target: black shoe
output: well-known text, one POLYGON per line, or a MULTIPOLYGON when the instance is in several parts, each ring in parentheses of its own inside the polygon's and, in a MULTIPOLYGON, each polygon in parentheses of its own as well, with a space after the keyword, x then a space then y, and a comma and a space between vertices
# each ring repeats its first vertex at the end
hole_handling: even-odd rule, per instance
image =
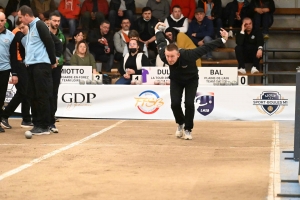
POLYGON ((9 125, 8 120, 9 119, 2 118, 1 123, 2 128, 9 129, 13 128, 9 125))
POLYGON ((49 135, 50 133, 50 132, 49 128, 45 128, 35 127, 31 130, 29 131, 33 134, 31 135, 49 135))
POLYGON ((5 131, 0 125, 0 133, 2 132, 6 132, 5 131))
POLYGON ((23 128, 33 128, 33 123, 32 122, 28 122, 22 121, 21 126, 23 128))

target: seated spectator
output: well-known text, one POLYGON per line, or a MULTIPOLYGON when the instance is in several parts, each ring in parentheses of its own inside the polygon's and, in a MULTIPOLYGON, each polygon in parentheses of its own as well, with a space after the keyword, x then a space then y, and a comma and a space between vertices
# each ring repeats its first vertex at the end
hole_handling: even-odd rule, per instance
POLYGON ((194 13, 196 8, 196 4, 195 0, 172 0, 170 10, 170 12, 174 12, 173 11, 174 6, 179 6, 181 9, 183 16, 187 18, 188 19, 188 23, 190 23, 194 17, 194 13))
POLYGON ((221 0, 198 0, 198 8, 203 8, 206 16, 209 20, 212 20, 214 25, 217 29, 217 36, 220 37, 221 37, 220 32, 219 32, 222 26, 222 18, 221 20, 222 14, 222 4, 221 0))
POLYGON ((152 12, 152 16, 159 20, 157 21, 163 22, 169 16, 170 12, 170 5, 168 0, 148 0, 146 6, 151 8, 152 12))
POLYGON ((159 22, 158 21, 156 18, 152 17, 152 12, 151 8, 147 7, 144 7, 142 10, 142 16, 135 21, 133 27, 133 29, 137 31, 139 33, 140 37, 140 41, 142 42, 148 47, 149 59, 155 59, 157 52, 155 40, 156 40, 154 29, 155 25, 159 22))
POLYGON ((92 66, 93 72, 93 74, 98 74, 97 70, 96 69, 96 63, 94 58, 92 54, 90 54, 88 50, 88 46, 86 42, 82 40, 83 41, 80 41, 76 47, 76 49, 75 54, 73 54, 70 61, 71 65, 76 66, 92 66))
POLYGON ((234 27, 241 27, 242 23, 242 20, 246 17, 252 18, 251 17, 251 13, 253 9, 251 9, 250 2, 249 4, 248 0, 233 0, 233 1, 228 3, 225 7, 223 17, 224 15, 224 20, 229 24, 227 24, 230 30, 229 31, 229 38, 232 38, 233 36, 233 32, 231 29, 234 27))
POLYGON ((54 0, 32 0, 31 3, 31 8, 34 14, 34 16, 39 18, 40 20, 44 21, 44 20, 49 18, 49 14, 54 11, 56 10, 56 6, 54 0))
POLYGON ((77 46, 79 42, 83 40, 84 36, 82 32, 83 31, 75 31, 74 35, 73 36, 71 41, 66 45, 66 49, 64 53, 65 65, 70 65, 70 61, 72 56, 75 52, 77 46))
POLYGON ((259 29, 261 26, 262 23, 262 32, 265 39, 269 38, 268 31, 269 33, 269 29, 273 23, 273 14, 275 10, 275 5, 273 0, 252 0, 251 3, 252 8, 254 8, 254 15, 253 19, 254 23, 254 29, 259 29))
POLYGON ((135 1, 136 0, 111 0, 110 3, 109 9, 109 14, 108 18, 111 24, 110 29, 110 30, 115 31, 115 25, 121 23, 121 19, 124 17, 129 19, 131 24, 133 24, 135 11, 136 10, 135 1))
POLYGON ((149 66, 149 62, 148 58, 144 55, 144 53, 139 51, 138 41, 133 39, 129 41, 129 53, 126 54, 122 61, 122 65, 119 67, 119 71, 121 75, 121 76, 117 81, 115 84, 131 84, 132 75, 141 75, 142 73, 142 66, 149 66))
POLYGON ((242 74, 246 74, 245 65, 245 63, 253 63, 253 66, 251 70, 251 74, 258 73, 257 67, 259 67, 259 63, 263 53, 263 47, 264 43, 263 36, 260 30, 258 29, 254 30, 253 28, 252 21, 251 19, 246 17, 243 21, 241 28, 241 31, 237 33, 236 38, 236 42, 237 46, 235 48, 235 52, 238 63, 238 72, 242 74))
POLYGON ((74 35, 77 26, 77 22, 80 12, 80 1, 78 0, 61 0, 59 5, 58 7, 58 11, 59 11, 61 15, 61 20, 60 27, 61 31, 63 27, 69 27, 69 35, 74 35))
POLYGON ((26 5, 30 7, 30 0, 9 0, 6 6, 5 10, 5 14, 8 20, 9 19, 12 23, 12 27, 15 27, 16 23, 18 19, 18 13, 17 15, 18 8, 24 5, 26 5))
MULTIPOLYGON (((5 26, 5 28, 11 31, 13 30, 12 22, 8 19, 6 17, 6 22, 4 26, 5 26)), ((4 9, 1 5, 0 8, 0 12, 4 13, 4 9)))
POLYGON ((95 22, 96 27, 98 28, 100 25, 105 19, 105 17, 108 13, 108 9, 109 9, 107 0, 85 0, 82 5, 81 10, 81 21, 82 27, 84 32, 87 32, 91 27, 91 22, 95 22))
POLYGON ((114 45, 116 52, 114 58, 115 60, 120 62, 122 60, 123 56, 124 49, 126 45, 130 40, 130 39, 128 36, 130 25, 131 25, 129 19, 125 18, 123 18, 121 24, 121 30, 115 33, 114 35, 113 42, 114 40, 114 45))
POLYGON ((89 47, 90 51, 94 56, 96 60, 101 62, 105 64, 105 68, 106 72, 110 72, 113 65, 114 55, 113 56, 114 50, 113 33, 109 30, 110 26, 110 22, 105 20, 104 20, 100 26, 100 31, 99 29, 90 31, 87 37, 87 41, 89 42, 89 47))
POLYGON ((172 8, 172 12, 170 16, 169 16, 165 19, 164 23, 166 26, 166 28, 171 27, 172 27, 180 31, 181 32, 186 33, 188 29, 189 23, 188 18, 184 17, 182 13, 181 14, 181 10, 180 6, 176 5, 172 8))
MULTIPOLYGON (((205 44, 210 42, 214 36, 214 29, 212 20, 209 20, 205 15, 204 9, 202 8, 197 8, 195 12, 195 19, 190 23, 189 28, 187 34, 189 36, 196 46, 201 46, 205 44)), ((212 60, 212 55, 211 51, 206 54, 207 61, 208 60, 212 60)))
MULTIPOLYGON (((144 44, 144 43, 140 41, 139 33, 135 30, 130 30, 128 34, 128 36, 130 40, 133 39, 138 41, 139 51, 142 52, 148 57, 148 50, 146 44, 144 44)), ((123 53, 123 57, 129 52, 128 48, 128 44, 129 42, 125 45, 123 53)))

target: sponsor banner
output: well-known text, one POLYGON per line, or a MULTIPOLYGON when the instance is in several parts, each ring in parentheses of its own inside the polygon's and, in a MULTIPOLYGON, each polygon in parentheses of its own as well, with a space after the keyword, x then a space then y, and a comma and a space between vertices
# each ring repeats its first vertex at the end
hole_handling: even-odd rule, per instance
POLYGON ((199 71, 199 85, 212 85, 217 82, 221 82, 224 81, 232 83, 233 82, 237 83, 237 79, 238 75, 237 67, 198 67, 199 71))
POLYGON ((92 80, 92 66, 70 66, 64 65, 61 71, 61 83, 64 84, 78 84, 80 79, 87 80, 87 79, 92 80))
POLYGON ((162 85, 169 84, 169 67, 142 67, 142 83, 145 85, 162 85))
POLYGON ((4 106, 7 106, 8 102, 9 103, 16 93, 16 89, 14 85, 12 84, 8 84, 8 85, 5 98, 4 102, 4 106))

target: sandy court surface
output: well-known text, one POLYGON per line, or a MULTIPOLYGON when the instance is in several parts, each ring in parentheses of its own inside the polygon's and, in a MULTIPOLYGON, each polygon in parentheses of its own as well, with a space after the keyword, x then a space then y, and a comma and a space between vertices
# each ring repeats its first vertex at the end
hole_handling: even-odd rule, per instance
POLYGON ((10 119, 12 129, 0 134, 0 199, 36 199, 51 200, 55 199, 64 200, 100 199, 111 200, 119 199, 138 200, 200 200, 220 199, 225 200, 248 200, 265 199, 268 195, 270 157, 273 129, 273 122, 256 122, 196 121, 193 133, 193 140, 189 141, 175 138, 175 123, 171 121, 124 120, 114 127, 86 141, 60 152, 2 180, 3 174, 30 162, 35 159, 89 136, 121 121, 119 120, 73 120, 63 119, 57 123, 60 133, 41 136, 35 136, 30 140, 25 139, 24 135, 25 129, 20 128, 21 119, 10 119))

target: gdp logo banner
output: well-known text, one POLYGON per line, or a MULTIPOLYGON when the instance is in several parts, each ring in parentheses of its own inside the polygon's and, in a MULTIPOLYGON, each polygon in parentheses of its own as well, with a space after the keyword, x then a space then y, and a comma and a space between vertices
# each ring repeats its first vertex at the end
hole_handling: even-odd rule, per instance
POLYGON ((214 94, 213 92, 203 93, 198 92, 196 93, 195 102, 195 107, 199 113, 203 115, 203 116, 207 116, 208 115, 213 111, 214 107, 214 94))
POLYGON ((147 114, 153 114, 158 111, 160 107, 164 105, 164 102, 162 98, 155 92, 151 90, 147 90, 143 92, 137 97, 135 97, 135 101, 136 101, 135 105, 142 113, 147 114))
POLYGON ((279 92, 275 91, 265 91, 261 93, 259 98, 258 96, 257 99, 253 99, 253 105, 255 105, 258 111, 263 114, 267 114, 270 116, 274 114, 278 114, 282 112, 286 105, 287 107, 288 105, 288 99, 284 99, 279 92))

